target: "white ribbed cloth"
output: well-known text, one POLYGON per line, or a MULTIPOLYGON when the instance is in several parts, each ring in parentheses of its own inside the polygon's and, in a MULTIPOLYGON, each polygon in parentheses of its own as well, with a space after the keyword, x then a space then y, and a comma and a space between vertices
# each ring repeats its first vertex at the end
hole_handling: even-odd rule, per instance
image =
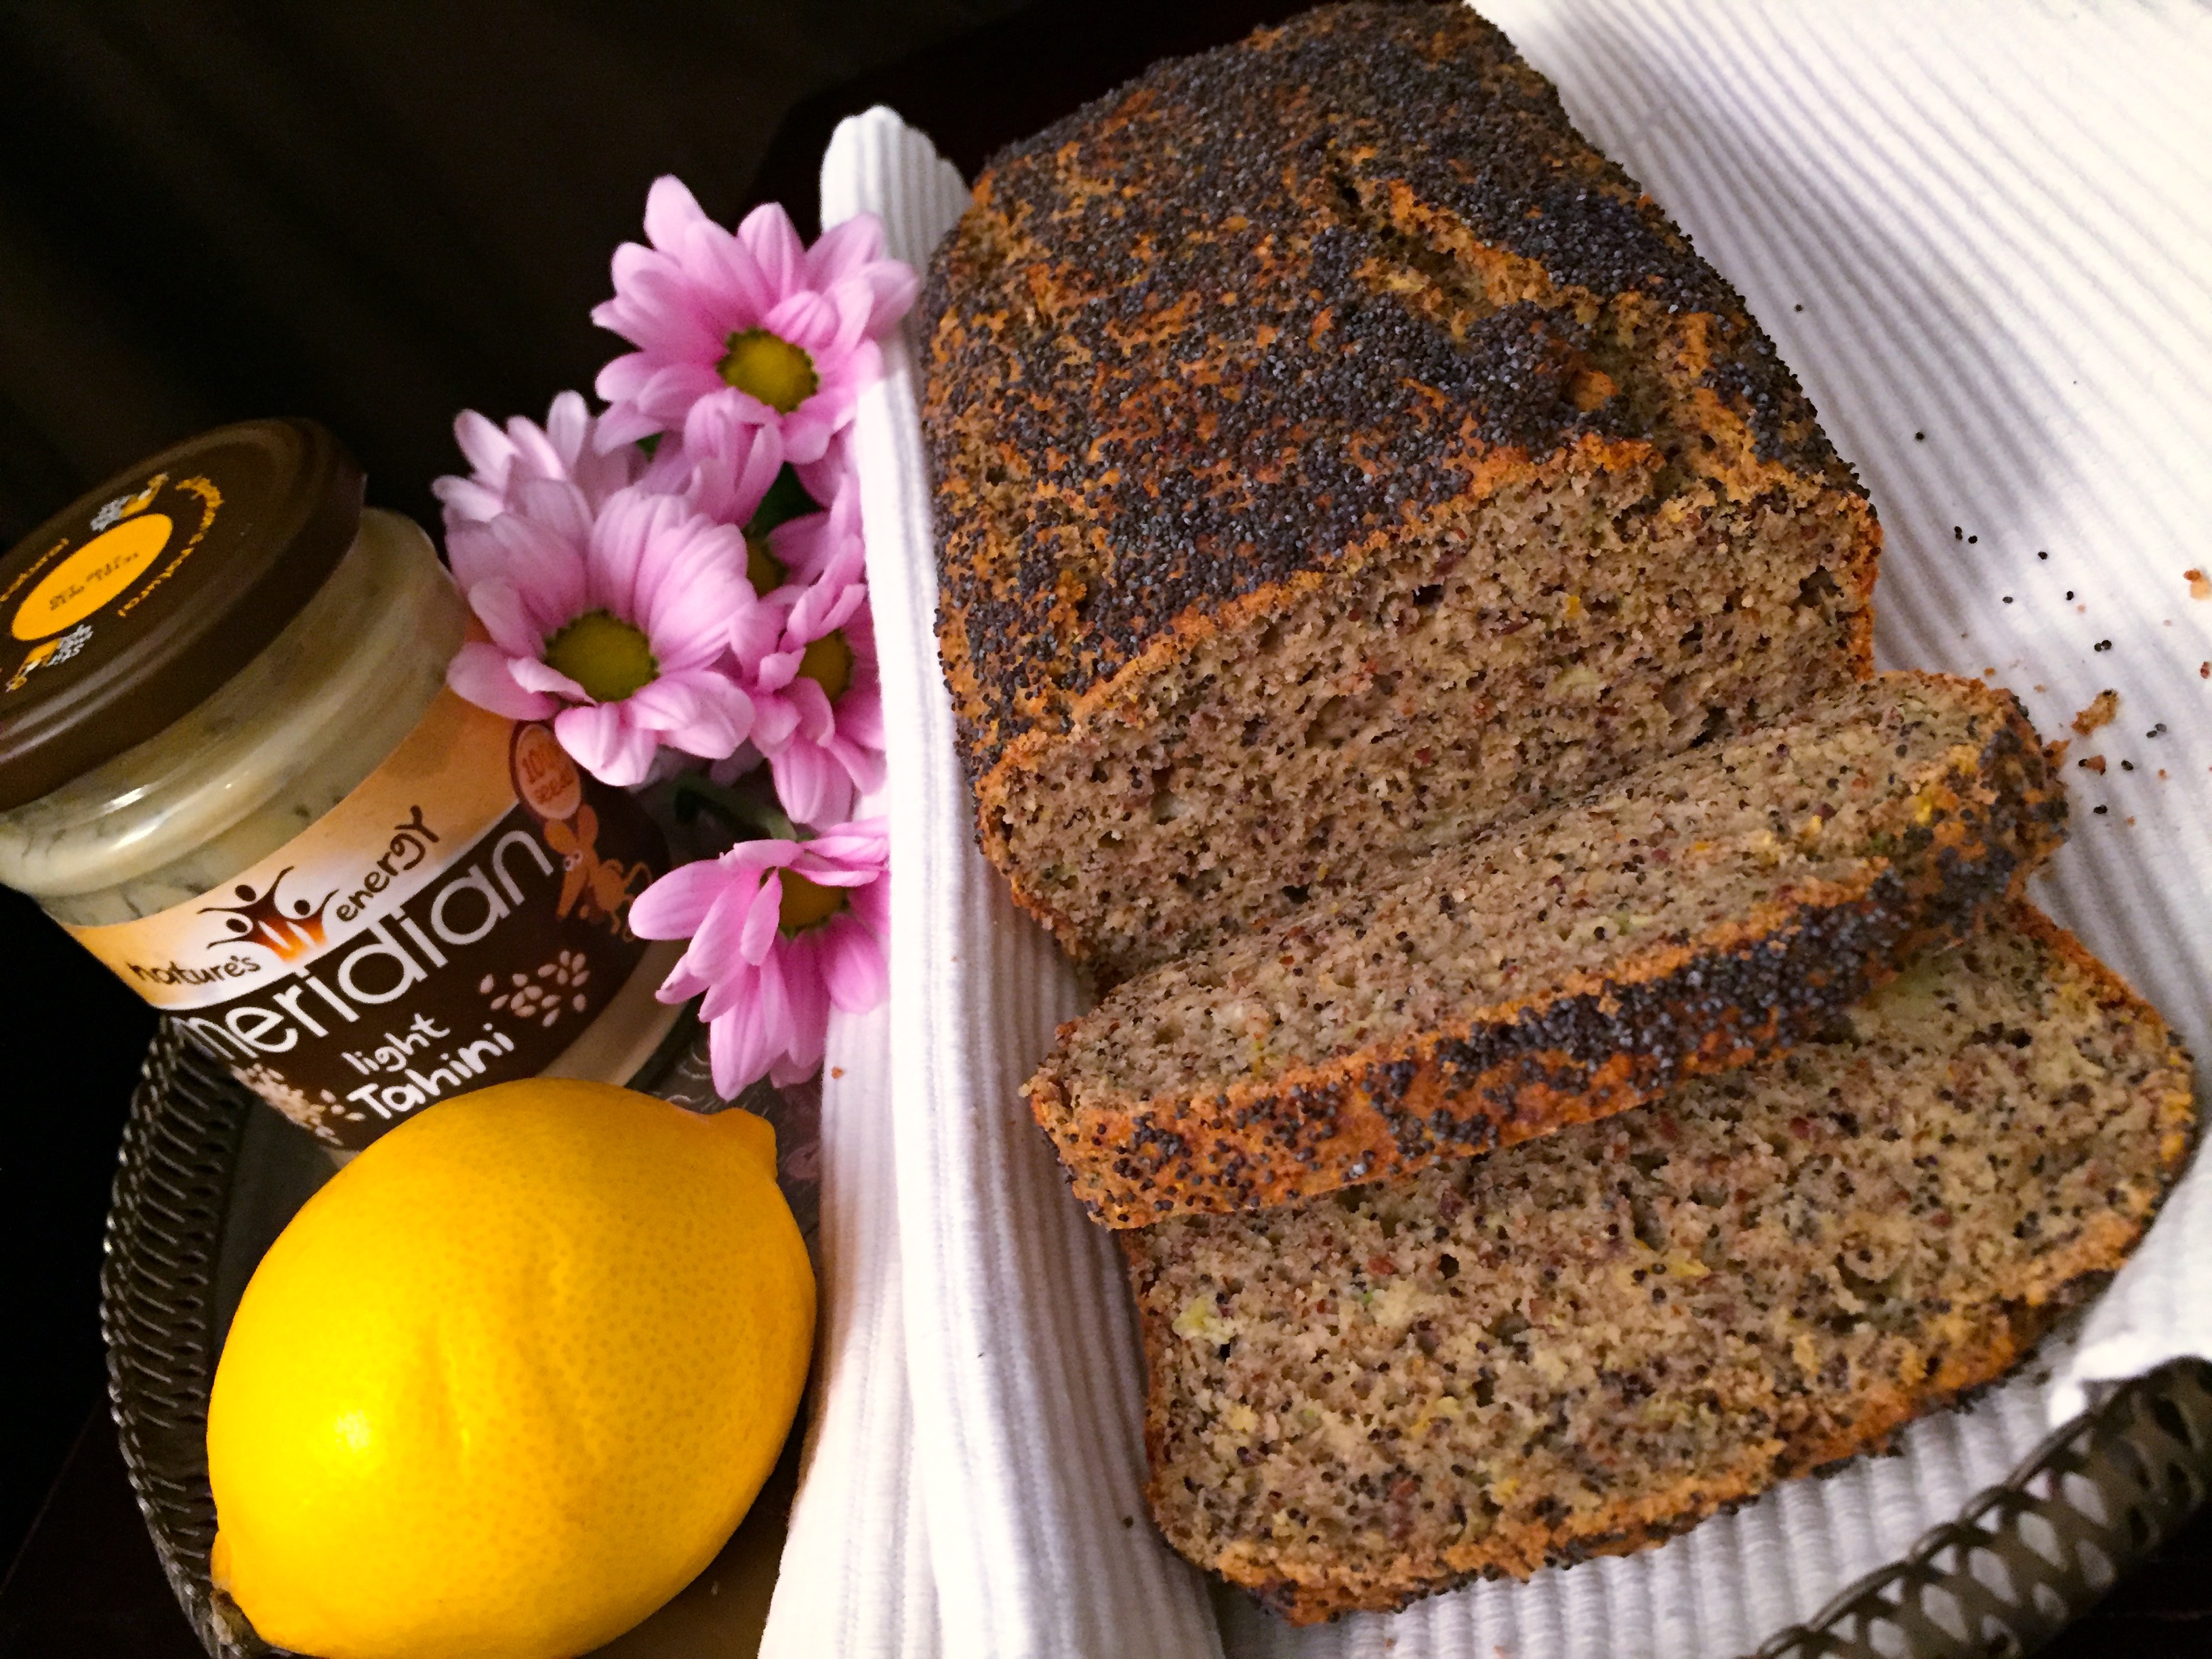
MULTIPOLYGON (((1688 7, 1662 0, 1492 0, 1486 9, 1559 87, 1578 125, 1639 179, 1750 301, 1872 491, 1887 532, 1877 643, 1885 662, 1996 674, 2054 736, 2104 687, 2121 692, 2118 721, 2074 747, 2108 757, 2102 776, 2075 769, 2075 836, 2038 893, 2208 1052, 2212 932, 2212 614, 2183 576, 2212 552, 2212 9, 2181 6, 2039 7, 2017 0, 1688 7)), ((1658 1549, 1297 1632, 1218 1592, 1160 1545, 1140 1510, 1139 1367, 1116 1253, 1070 1200, 1016 1090, 1079 1000, 1071 974, 977 854, 933 634, 936 591, 911 338, 895 344, 854 426, 890 744, 893 930, 889 1010, 836 1029, 823 1110, 824 1343, 815 1426, 764 1652, 1005 1659, 1194 1659, 1215 1654, 1559 1659, 1629 1653, 1697 1659, 1746 1651, 1954 1514, 2084 1402, 2084 1384, 2212 1347, 2212 1179, 2197 1170, 2080 1331, 1971 1409, 1913 1425, 1897 1458, 1861 1460, 1830 1480, 1793 1482, 1658 1549)), ((892 252, 920 266, 966 200, 960 181, 921 137, 881 109, 842 126, 823 163, 823 223, 868 209, 884 216, 892 252)))

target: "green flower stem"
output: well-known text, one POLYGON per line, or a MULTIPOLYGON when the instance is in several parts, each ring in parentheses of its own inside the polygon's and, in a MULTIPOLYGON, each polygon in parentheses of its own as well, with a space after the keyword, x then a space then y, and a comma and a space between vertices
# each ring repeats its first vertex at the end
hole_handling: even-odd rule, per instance
POLYGON ((764 789, 753 782, 754 774, 727 786, 717 784, 703 774, 684 773, 672 781, 672 807, 678 821, 689 824, 703 811, 735 830, 737 840, 760 839, 798 840, 804 838, 776 803, 771 786, 764 789))

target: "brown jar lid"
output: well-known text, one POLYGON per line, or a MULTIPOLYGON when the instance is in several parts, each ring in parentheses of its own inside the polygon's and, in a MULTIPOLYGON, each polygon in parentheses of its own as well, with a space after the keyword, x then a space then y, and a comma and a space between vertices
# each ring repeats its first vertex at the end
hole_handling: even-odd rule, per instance
POLYGON ((153 736, 205 700, 269 644, 321 586, 356 538, 361 515, 364 475, 331 432, 309 419, 269 419, 220 428, 162 452, 120 473, 42 524, 0 560, 0 811, 39 798, 153 736))

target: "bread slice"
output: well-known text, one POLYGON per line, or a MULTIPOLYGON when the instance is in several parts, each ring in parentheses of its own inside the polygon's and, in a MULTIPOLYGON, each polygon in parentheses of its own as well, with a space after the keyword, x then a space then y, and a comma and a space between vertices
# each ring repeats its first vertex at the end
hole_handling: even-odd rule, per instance
POLYGON ((1693 1082, 1662 1103, 1493 1155, 1263 1212, 1182 1218, 1123 1236, 1147 1352, 1151 1506, 1172 1545, 1301 1624, 1354 1608, 1385 1609, 1474 1576, 1512 1576, 1644 1547, 1789 1477, 1877 1445, 1910 1418, 2004 1374, 2058 1315, 2126 1258, 2182 1164, 2196 1127, 2188 1064, 2156 1013, 2057 927, 2023 905, 2002 927, 1917 963, 1815 1044, 1761 1066, 1693 1082))
POLYGON ((1869 603, 1880 537, 1869 501, 1744 303, 1626 173, 1589 145, 1504 36, 1462 4, 1329 6, 1217 52, 1169 63, 993 160, 933 266, 921 313, 928 337, 925 416, 940 549, 940 643, 984 848, 1026 906, 1107 984, 1331 890, 1359 887, 1400 848, 1434 846, 1574 795, 1717 732, 1771 718, 1870 670, 1869 603))
POLYGON ((1990 902, 2013 894, 2063 832, 2063 785, 2012 695, 1974 681, 1895 672, 1829 696, 1795 719, 1662 763, 1590 797, 1422 862, 1392 885, 1334 899, 1123 984, 1061 1036, 1028 1089, 1035 1115, 1054 1139, 1078 1196, 1109 1226, 1279 1202, 1504 1146, 1650 1099, 1683 1076, 1740 1064, 1816 1033, 1921 945, 1963 937, 1990 902))

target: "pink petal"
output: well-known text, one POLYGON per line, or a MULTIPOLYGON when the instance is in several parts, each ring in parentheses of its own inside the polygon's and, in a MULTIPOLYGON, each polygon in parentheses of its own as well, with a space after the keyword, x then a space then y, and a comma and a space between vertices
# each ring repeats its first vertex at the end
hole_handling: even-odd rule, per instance
POLYGON ((795 678, 786 690, 785 696, 799 714, 799 732, 806 744, 817 744, 826 740, 835 731, 835 716, 826 694, 819 684, 810 678, 795 678))
POLYGON ((682 676, 663 676, 635 692, 629 701, 641 720, 656 731, 662 744, 704 758, 719 758, 731 753, 744 741, 751 722, 752 707, 744 692, 725 678, 708 671, 682 676))
POLYGON ((709 222, 690 191, 674 175, 662 175, 655 179, 648 190, 643 226, 649 242, 664 252, 674 249, 691 226, 709 222))
POLYGON ((858 923, 880 940, 887 938, 890 929, 888 881, 880 878, 873 883, 850 890, 848 893, 850 913, 858 923))
POLYGON ((447 665, 447 682, 455 693, 470 702, 509 719, 534 720, 552 716, 562 706, 557 699, 519 686, 510 672, 510 659, 495 645, 477 641, 465 642, 447 665))
POLYGON ((796 467, 819 459, 826 451, 831 436, 851 419, 850 406, 839 410, 829 408, 819 392, 781 421, 781 431, 787 459, 796 467))
POLYGON ((629 718, 623 703, 570 708, 554 717, 554 731, 563 749, 588 771, 606 783, 624 787, 644 781, 657 749, 651 733, 637 729, 629 718))
POLYGON ((802 289, 789 294, 776 305, 763 323, 769 331, 806 351, 814 360, 817 376, 826 380, 832 365, 822 360, 832 353, 842 354, 839 343, 840 317, 834 301, 812 291, 802 289))
POLYGON ((834 309, 836 323, 834 341, 829 349, 839 356, 849 356, 867 336, 873 314, 873 292, 864 282, 843 283, 830 290, 826 296, 834 309))
POLYGON ((505 510, 503 498, 494 497, 490 510, 468 524, 448 526, 447 552, 455 583, 465 594, 477 582, 506 577, 507 561, 503 541, 490 527, 492 520, 505 510))
POLYGON ((778 798, 794 823, 808 825, 836 821, 848 813, 853 801, 849 776, 816 744, 802 740, 792 743, 769 757, 778 798))
POLYGON ((909 312, 920 291, 920 274, 902 262, 881 259, 870 265, 863 274, 873 293, 874 303, 867 332, 878 339, 909 312))
POLYGON ((448 475, 432 481, 432 489, 444 508, 443 515, 449 540, 459 527, 488 519, 505 508, 504 498, 500 493, 475 479, 448 475))
POLYGON ((595 701, 575 682, 534 655, 517 655, 509 659, 507 670, 517 684, 530 692, 550 696, 572 705, 592 705, 595 701))
POLYGON ((842 430, 825 447, 823 453, 814 460, 803 464, 794 463, 794 469, 809 494, 817 501, 834 502, 850 478, 846 447, 842 430))
POLYGON ((602 453, 665 430, 659 422, 646 416, 635 403, 628 400, 627 392, 609 390, 610 374, 618 364, 629 360, 618 359, 601 373, 596 390, 600 397, 610 399, 613 405, 599 418, 594 442, 602 453))
POLYGON ((828 940, 823 963, 824 983, 833 1004, 843 1011, 860 1013, 880 1004, 888 989, 887 967, 880 944, 867 929, 857 925, 840 926, 841 917, 824 930, 828 940))
POLYGON ((503 579, 476 581, 466 592, 469 605, 494 641, 508 655, 534 658, 544 650, 546 634, 529 611, 515 585, 503 579))
POLYGON ((853 743, 857 748, 879 755, 885 746, 880 689, 873 685, 855 685, 837 701, 835 710, 839 737, 853 743))
POLYGON ((825 288, 881 258, 884 234, 880 220, 873 213, 860 212, 824 232, 805 255, 806 276, 814 287, 825 288))
POLYGON ((788 698, 778 692, 767 690, 757 684, 752 696, 754 715, 750 738, 764 756, 772 757, 792 741, 799 726, 799 712, 788 698))
POLYGON ((689 1000, 708 988, 708 981, 688 967, 688 958, 681 959, 655 992, 656 1000, 664 1004, 679 1004, 689 1000))
POLYGON ((746 914, 738 948, 744 959, 758 963, 766 958, 777 936, 781 896, 781 875, 771 874, 762 884, 746 914))
POLYGON ((564 624, 586 608, 586 562, 579 546, 520 511, 504 513, 486 523, 484 532, 498 547, 501 567, 496 574, 513 584, 534 628, 543 635, 564 624))
MULTIPOLYGON (((758 876, 729 870, 726 865, 720 866, 724 882, 720 894, 696 929, 687 959, 694 963, 702 976, 717 986, 725 986, 738 980, 757 965, 746 958, 741 948, 744 922, 758 896, 758 876)), ((713 1018, 711 1012, 702 1018, 713 1018)))
POLYGON ((715 861, 704 860, 678 866, 658 879, 634 900, 629 914, 630 927, 641 937, 657 939, 688 939, 696 933, 713 903, 729 885, 728 878, 715 861))
POLYGON ((474 410, 463 410, 454 420, 455 441, 476 474, 495 489, 503 484, 506 472, 514 458, 514 447, 504 432, 487 417, 474 410))
POLYGON ((765 1072, 769 1056, 767 1033, 756 1004, 750 999, 732 1012, 710 1022, 710 1065, 716 1092, 726 1100, 733 1099, 765 1072))
POLYGON ((592 422, 586 399, 575 391, 562 391, 551 400, 544 429, 550 443, 568 466, 573 469, 589 451, 592 422))
POLYGON ((762 659, 774 653, 782 631, 782 611, 750 596, 749 582, 745 596, 732 608, 727 634, 728 646, 741 672, 751 678, 762 659))
POLYGON ((739 223, 735 237, 754 259, 769 291, 777 297, 784 296, 804 283, 805 248, 784 210, 778 204, 768 203, 757 207, 739 223))

